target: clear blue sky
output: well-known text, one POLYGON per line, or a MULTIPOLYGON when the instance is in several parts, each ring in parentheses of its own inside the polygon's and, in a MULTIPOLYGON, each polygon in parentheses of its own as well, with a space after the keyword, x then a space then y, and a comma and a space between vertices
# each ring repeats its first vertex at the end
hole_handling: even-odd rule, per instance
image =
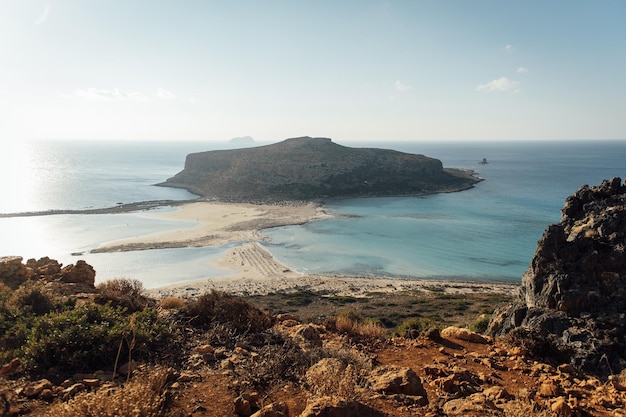
POLYGON ((626 138, 626 1, 620 0, 448 0, 381 1, 377 0, 191 1, 127 0, 0 0, 0 139, 114 139, 225 140, 246 134, 262 141, 305 135, 330 137, 341 142, 356 140, 461 140, 626 138))

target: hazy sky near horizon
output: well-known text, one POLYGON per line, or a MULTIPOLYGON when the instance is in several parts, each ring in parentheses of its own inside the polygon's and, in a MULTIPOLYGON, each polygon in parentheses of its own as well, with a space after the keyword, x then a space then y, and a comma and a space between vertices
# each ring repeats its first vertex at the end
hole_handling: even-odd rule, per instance
POLYGON ((626 0, 535 0, 515 1, 493 0, 355 0, 173 1, 151 0, 0 0, 0 140, 65 139, 223 140, 248 135, 262 141, 307 135, 329 137, 336 141, 375 140, 626 139, 626 0))

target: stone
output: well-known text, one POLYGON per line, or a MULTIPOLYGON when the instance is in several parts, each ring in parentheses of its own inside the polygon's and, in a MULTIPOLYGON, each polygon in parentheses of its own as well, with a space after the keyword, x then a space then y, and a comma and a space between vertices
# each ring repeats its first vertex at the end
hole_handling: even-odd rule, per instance
POLYGON ((235 399, 234 406, 234 412, 239 415, 242 416, 250 416, 252 413, 252 407, 249 400, 241 396, 240 396, 235 399))
POLYGON ((18 358, 14 358, 8 363, 4 365, 0 368, 0 376, 9 376, 14 375, 20 372, 21 372, 21 362, 18 358))
POLYGON ((546 381, 540 385, 538 392, 539 395, 543 397, 556 397, 561 394, 561 389, 558 384, 557 384, 553 381, 546 381))
POLYGON ((383 413, 357 401, 348 401, 341 399, 326 397, 322 397, 308 404, 304 411, 298 417, 385 417, 383 413))
POLYGON ((283 402, 277 403, 272 403, 262 408, 250 416, 252 417, 288 417, 288 409, 287 404, 283 402))
POLYGON ((372 371, 369 377, 371 385, 371 389, 376 392, 391 394, 404 394, 414 396, 419 396, 427 398, 427 394, 423 386, 421 379, 412 369, 407 367, 391 366, 379 366, 372 371))
POLYGON ((94 285, 96 272, 92 266, 88 264, 83 260, 78 260, 76 264, 67 266, 61 270, 61 278, 62 282, 69 283, 79 283, 83 284, 94 285))
POLYGON ((567 402, 564 397, 558 397, 555 401, 550 407, 552 412, 558 417, 572 417, 573 413, 572 409, 567 402))
POLYGON ((137 369, 137 368, 139 364, 135 361, 130 361, 132 362, 127 362, 123 364, 118 368, 118 372, 123 375, 127 375, 137 369))
POLYGON ((447 401, 443 406, 443 411, 446 416, 478 417, 486 416, 503 417, 505 416, 504 412, 500 409, 490 400, 480 393, 479 393, 468 396, 467 398, 460 398, 447 401))
POLYGON ((214 347, 208 344, 198 346, 193 349, 193 351, 199 354, 204 355, 212 355, 216 352, 214 347))
POLYGON ((296 327, 298 328, 295 331, 294 337, 297 339, 301 339, 309 347, 322 347, 322 341, 319 330, 315 326, 311 324, 307 324, 296 327))
POLYGON ((480 343, 485 344, 489 341, 483 336, 468 329, 460 328, 451 326, 444 329, 440 332, 441 337, 448 339, 453 339, 466 341, 474 343, 480 343))
POLYGON ((501 386, 493 386, 488 388, 483 391, 483 395, 487 398, 494 401, 497 400, 506 400, 514 398, 506 389, 501 386))
POLYGON ((23 393, 26 397, 33 398, 38 397, 43 391, 47 389, 51 390, 53 388, 53 384, 49 380, 45 379, 42 379, 33 383, 32 383, 25 387, 23 393))
POLYGON ((86 387, 85 386, 84 384, 80 383, 76 383, 62 391, 62 397, 64 401, 66 401, 72 398, 77 394, 84 391, 86 387))

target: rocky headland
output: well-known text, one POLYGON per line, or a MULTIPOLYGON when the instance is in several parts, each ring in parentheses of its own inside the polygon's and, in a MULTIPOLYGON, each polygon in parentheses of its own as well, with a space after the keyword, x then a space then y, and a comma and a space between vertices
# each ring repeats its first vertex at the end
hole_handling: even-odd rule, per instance
POLYGON ((469 172, 461 170, 445 169, 439 160, 421 155, 405 153, 392 150, 369 148, 352 148, 336 144, 326 138, 301 137, 289 139, 271 145, 239 149, 209 151, 187 155, 184 170, 159 185, 182 188, 204 197, 236 202, 313 200, 327 198, 403 195, 412 195, 456 191, 468 188, 480 180, 469 172))
POLYGON ((626 367, 626 187, 618 177, 596 186, 583 186, 565 201, 560 222, 547 228, 539 242, 533 259, 522 278, 522 287, 517 301, 494 315, 488 333, 496 337, 506 335, 530 347, 537 356, 554 358, 569 363, 577 369, 603 376, 611 375, 626 367))

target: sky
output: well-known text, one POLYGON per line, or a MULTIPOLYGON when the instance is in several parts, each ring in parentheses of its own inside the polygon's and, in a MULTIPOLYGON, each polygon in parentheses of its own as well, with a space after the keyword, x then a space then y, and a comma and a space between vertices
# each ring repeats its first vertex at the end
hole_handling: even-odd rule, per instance
POLYGON ((329 137, 336 141, 626 139, 626 0, 408 0, 404 1, 354 0, 173 1, 151 0, 0 0, 0 139, 14 141, 50 139, 181 140, 223 140, 248 135, 261 142, 305 135, 329 137))

